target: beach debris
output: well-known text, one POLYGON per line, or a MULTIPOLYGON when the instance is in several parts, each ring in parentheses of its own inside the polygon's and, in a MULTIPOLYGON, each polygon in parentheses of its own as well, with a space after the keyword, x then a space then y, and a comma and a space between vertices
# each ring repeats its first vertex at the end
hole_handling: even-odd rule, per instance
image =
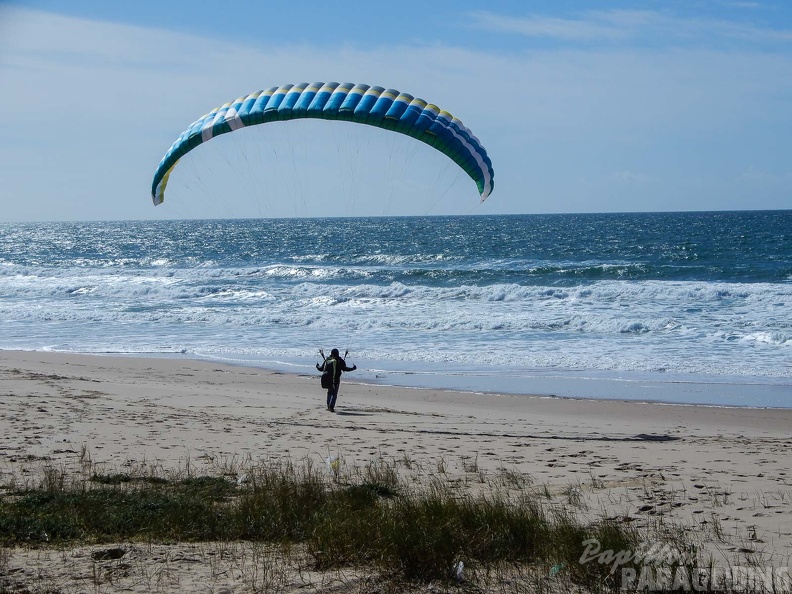
POLYGON ((464 562, 460 560, 456 564, 454 568, 454 576, 457 581, 462 581, 463 579, 464 566, 464 562))
POLYGON ((549 576, 552 577, 556 575, 559 571, 564 568, 564 564, 562 563, 558 563, 551 568, 549 572, 549 576))
POLYGON ((247 473, 243 473, 237 477, 237 485, 240 486, 249 482, 250 482, 250 479, 247 473))
POLYGON ((325 461, 329 472, 334 475, 335 478, 338 478, 340 470, 340 458, 331 455, 327 457, 325 461))
POLYGON ((119 547, 113 547, 115 548, 104 549, 93 551, 91 554, 91 558, 95 561, 115 560, 123 557, 127 553, 126 549, 119 547))

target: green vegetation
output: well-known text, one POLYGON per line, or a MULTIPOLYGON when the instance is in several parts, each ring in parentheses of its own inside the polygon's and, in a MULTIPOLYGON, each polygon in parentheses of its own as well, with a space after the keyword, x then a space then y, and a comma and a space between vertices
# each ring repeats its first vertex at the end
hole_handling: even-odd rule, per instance
POLYGON ((610 573, 611 566, 594 562, 581 565, 582 541, 597 538, 603 550, 635 550, 639 545, 639 533, 627 524, 606 520, 585 524, 571 514, 549 507, 541 492, 527 488, 466 490, 446 479, 434 478, 422 486, 402 484, 392 466, 384 465, 342 480, 337 473, 322 473, 310 464, 299 466, 288 463, 250 469, 242 481, 223 476, 156 477, 149 475, 110 474, 70 480, 65 472, 48 468, 39 484, 24 487, 12 486, 0 499, 0 542, 8 546, 65 543, 101 543, 127 541, 162 542, 222 542, 241 541, 303 546, 316 571, 361 567, 394 580, 413 583, 456 582, 456 569, 462 561, 467 583, 484 573, 509 567, 541 576, 552 575, 563 566, 565 581, 587 591, 618 591, 620 575, 610 573))

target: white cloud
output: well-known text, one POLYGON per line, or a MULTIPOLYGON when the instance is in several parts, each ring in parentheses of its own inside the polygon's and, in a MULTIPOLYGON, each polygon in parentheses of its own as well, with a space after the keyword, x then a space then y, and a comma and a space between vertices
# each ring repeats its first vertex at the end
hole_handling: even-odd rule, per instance
POLYGON ((643 173, 627 170, 620 170, 612 173, 610 177, 612 180, 629 184, 644 184, 656 182, 657 178, 643 173))
POLYGON ((665 12, 642 10, 615 9, 611 10, 590 10, 567 18, 549 17, 537 14, 528 14, 524 16, 502 14, 486 11, 478 11, 471 14, 474 27, 485 30, 517 34, 532 38, 543 38, 576 42, 632 42, 668 45, 682 42, 696 46, 705 46, 715 42, 732 41, 736 40, 760 44, 792 42, 792 30, 755 25, 748 22, 699 17, 683 17, 665 12))
POLYGON ((602 39, 613 40, 626 38, 630 33, 623 28, 597 19, 568 19, 535 15, 523 17, 516 17, 483 11, 472 12, 476 28, 494 31, 519 34, 528 37, 551 38, 564 40, 583 41, 602 39))
POLYGON ((750 165, 746 170, 737 177, 738 181, 755 186, 785 186, 787 191, 792 190, 792 171, 780 173, 764 170, 759 168, 754 165, 750 165))

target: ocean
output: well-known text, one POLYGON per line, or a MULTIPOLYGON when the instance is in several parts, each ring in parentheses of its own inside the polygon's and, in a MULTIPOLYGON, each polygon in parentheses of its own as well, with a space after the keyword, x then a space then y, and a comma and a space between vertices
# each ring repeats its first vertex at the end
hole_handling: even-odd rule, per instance
POLYGON ((736 406, 792 407, 792 211, 721 212, 291 219, 30 223, 0 223, 0 349, 12 349, 198 358, 297 373, 313 373, 319 349, 337 347, 360 369, 345 379, 384 384, 524 394, 736 406))

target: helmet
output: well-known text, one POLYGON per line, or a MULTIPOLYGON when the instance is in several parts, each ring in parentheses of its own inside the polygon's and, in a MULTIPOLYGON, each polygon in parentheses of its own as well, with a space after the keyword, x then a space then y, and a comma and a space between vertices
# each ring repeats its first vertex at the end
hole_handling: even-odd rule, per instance
POLYGON ((339 355, 340 354, 338 349, 337 348, 333 348, 331 352, 331 356, 338 357, 339 355))

